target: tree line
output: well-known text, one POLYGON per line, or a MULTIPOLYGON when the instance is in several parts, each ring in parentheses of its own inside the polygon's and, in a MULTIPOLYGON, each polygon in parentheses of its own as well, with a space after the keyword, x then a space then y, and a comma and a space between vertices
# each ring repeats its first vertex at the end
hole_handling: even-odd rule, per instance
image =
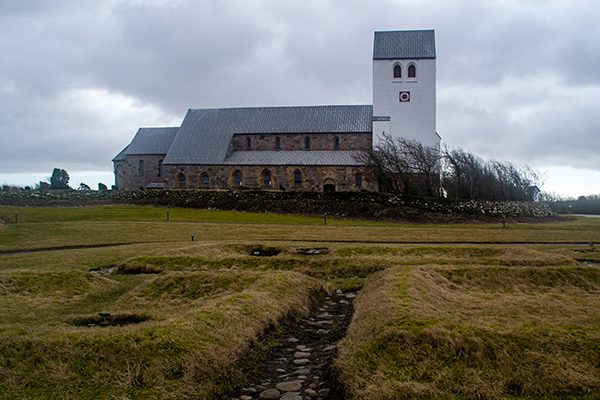
MULTIPOLYGON (((1 191, 18 191, 23 190, 27 191, 34 190, 38 191, 55 190, 59 190, 66 191, 74 189, 69 185, 70 177, 66 170, 59 168, 54 168, 50 177, 46 181, 42 181, 32 186, 34 187, 28 185, 23 187, 7 185, 0 186, 1 191)), ((90 186, 82 182, 77 189, 87 191, 91 190, 90 186)), ((108 187, 102 183, 98 183, 98 191, 107 191, 108 187)))
POLYGON ((389 135, 383 135, 373 149, 362 153, 358 159, 372 168, 378 177, 381 191, 420 197, 444 197, 457 200, 471 200, 534 201, 538 195, 541 184, 541 174, 527 166, 520 166, 509 162, 483 159, 460 148, 446 148, 442 149, 426 146, 417 140, 404 138, 394 138, 389 135))
POLYGON ((553 195, 546 194, 543 200, 546 201, 553 211, 562 214, 600 214, 600 194, 580 196, 576 199, 572 198, 566 199, 553 195))

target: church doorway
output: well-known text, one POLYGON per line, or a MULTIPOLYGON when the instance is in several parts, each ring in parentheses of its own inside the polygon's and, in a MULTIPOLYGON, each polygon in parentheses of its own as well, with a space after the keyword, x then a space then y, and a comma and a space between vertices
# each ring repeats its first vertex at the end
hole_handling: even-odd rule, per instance
POLYGON ((327 193, 335 192, 336 190, 336 188, 335 181, 331 179, 326 179, 323 183, 323 191, 327 193))

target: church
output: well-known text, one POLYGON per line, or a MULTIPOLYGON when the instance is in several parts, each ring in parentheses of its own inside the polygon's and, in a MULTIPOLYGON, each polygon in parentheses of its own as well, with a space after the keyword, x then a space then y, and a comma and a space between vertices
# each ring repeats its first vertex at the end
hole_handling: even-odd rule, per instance
POLYGON ((118 190, 161 189, 234 189, 312 191, 379 191, 377 178, 360 159, 359 154, 372 148, 374 141, 383 134, 419 140, 423 145, 439 147, 441 139, 436 131, 436 69, 435 38, 433 30, 409 30, 405 31, 377 31, 374 35, 373 58, 373 105, 342 105, 189 109, 179 127, 162 127, 140 128, 131 141, 113 160, 116 186, 118 190))

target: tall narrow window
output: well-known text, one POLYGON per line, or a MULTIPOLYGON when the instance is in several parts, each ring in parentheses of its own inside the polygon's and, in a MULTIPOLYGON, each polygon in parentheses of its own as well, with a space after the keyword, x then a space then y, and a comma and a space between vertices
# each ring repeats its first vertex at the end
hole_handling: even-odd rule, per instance
POLYGON ((302 186, 302 172, 298 169, 294 171, 294 186, 298 187, 302 186))
POLYGON ((206 188, 205 189, 210 187, 210 179, 208 174, 207 173, 203 173, 201 176, 201 184, 202 188, 206 188))
POLYGON ((308 137, 305 137, 304 142, 304 149, 306 150, 310 150, 310 137, 306 136, 308 137))
POLYGON ((144 177, 144 160, 140 160, 138 164, 138 176, 142 177, 143 175, 144 177))
POLYGON ((162 177, 163 175, 163 160, 159 160, 158 165, 157 175, 158 177, 162 177))
POLYGON ((251 150, 252 148, 252 144, 251 137, 247 136, 249 137, 246 137, 246 150, 251 150))
POLYGON ((262 173, 262 178, 264 187, 265 186, 271 186, 272 183, 271 178, 271 172, 268 170, 264 170, 262 173))
POLYGON ((413 64, 411 64, 408 68, 408 77, 411 78, 415 78, 416 76, 416 66, 413 64))
POLYGON ((402 74, 401 73, 401 66, 397 64, 396 64, 393 69, 393 77, 396 78, 401 78, 402 74))
POLYGON ((357 173, 355 176, 355 187, 357 188, 361 188, 362 186, 363 179, 363 175, 361 173, 357 173))
POLYGON ((237 170, 235 172, 234 170, 233 177, 234 185, 237 187, 241 187, 242 185, 242 175, 241 171, 237 170))
POLYGON ((281 150, 281 138, 277 136, 275 139, 275 150, 281 150))
POLYGON ((186 187, 186 176, 182 173, 181 172, 178 176, 178 181, 179 189, 185 189, 186 187))
POLYGON ((334 138, 334 142, 333 149, 335 150, 339 150, 340 148, 340 140, 338 136, 335 136, 334 138))

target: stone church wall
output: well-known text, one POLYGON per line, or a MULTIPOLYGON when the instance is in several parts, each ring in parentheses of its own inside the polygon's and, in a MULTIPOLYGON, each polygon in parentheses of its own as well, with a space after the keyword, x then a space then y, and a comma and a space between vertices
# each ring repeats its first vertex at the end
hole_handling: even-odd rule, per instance
POLYGON ((276 150, 290 151, 293 150, 305 150, 305 138, 309 137, 310 145, 310 150, 359 150, 370 149, 372 146, 371 132, 367 133, 352 133, 330 134, 319 133, 313 134, 237 134, 233 136, 232 147, 232 151, 244 151, 251 150, 255 151, 276 150), (335 136, 339 138, 339 149, 334 148, 335 136), (276 139, 278 136, 280 140, 280 148, 276 149, 276 139), (247 139, 250 138, 250 148, 247 147, 247 139))
POLYGON ((169 189, 222 189, 231 188, 268 190, 308 191, 323 192, 325 184, 335 184, 335 191, 378 191, 378 181, 366 167, 344 166, 241 166, 219 165, 169 165, 164 167, 169 189), (301 173, 301 182, 296 185, 295 176, 296 170, 301 173), (234 174, 238 170, 241 174, 241 181, 238 186, 234 174), (265 171, 269 171, 270 181, 265 179, 265 171), (360 176, 357 183, 357 173, 360 176))
POLYGON ((125 170, 127 165, 127 161, 125 160, 121 160, 123 161, 115 161, 114 163, 115 185, 117 189, 121 189, 125 188, 126 183, 126 179, 125 170))
POLYGON ((126 161, 119 161, 115 163, 116 184, 119 190, 137 190, 141 188, 145 188, 149 183, 162 182, 166 183, 164 169, 159 175, 159 162, 164 159, 165 155, 134 155, 126 157, 126 161), (140 161, 143 161, 143 174, 140 174, 140 161))

